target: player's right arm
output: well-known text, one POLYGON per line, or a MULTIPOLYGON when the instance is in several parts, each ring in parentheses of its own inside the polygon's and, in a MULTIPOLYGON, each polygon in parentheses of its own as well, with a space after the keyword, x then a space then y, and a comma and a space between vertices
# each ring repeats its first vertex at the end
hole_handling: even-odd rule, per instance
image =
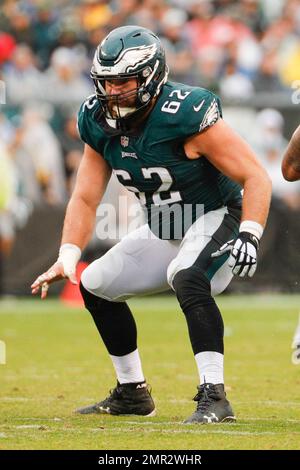
POLYGON ((287 181, 296 181, 300 179, 300 125, 295 131, 292 137, 284 154, 282 165, 282 173, 284 177, 287 181))
POLYGON ((91 237, 95 222, 96 210, 104 194, 106 187, 111 175, 111 168, 101 155, 88 145, 85 144, 83 157, 78 172, 75 187, 67 208, 63 229, 62 244, 69 243, 74 244, 83 250, 89 241, 91 237))
POLYGON ((49 284, 64 278, 69 278, 72 283, 76 284, 75 270, 82 251, 90 240, 94 227, 97 208, 102 198, 111 175, 111 168, 100 154, 87 144, 85 144, 83 157, 78 172, 74 190, 67 207, 63 230, 61 246, 58 260, 44 273, 39 276, 31 286, 32 294, 37 294, 42 287, 41 298, 46 298, 49 284))

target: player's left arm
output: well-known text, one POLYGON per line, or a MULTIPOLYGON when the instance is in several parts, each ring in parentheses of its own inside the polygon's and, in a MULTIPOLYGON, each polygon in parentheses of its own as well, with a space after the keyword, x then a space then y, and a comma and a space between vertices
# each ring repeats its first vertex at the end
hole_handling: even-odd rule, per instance
POLYGON ((219 256, 226 252, 230 252, 229 264, 233 269, 233 273, 243 277, 247 275, 251 277, 256 269, 257 250, 267 219, 271 198, 272 186, 270 178, 247 143, 225 123, 221 118, 216 123, 202 132, 188 139, 185 146, 186 155, 192 159, 204 156, 221 172, 240 184, 244 188, 242 214, 239 237, 235 240, 231 240, 214 255, 219 256))
POLYGON ((296 181, 300 179, 300 125, 294 132, 286 150, 283 157, 282 166, 282 173, 284 177, 287 181, 296 181))
POLYGON ((223 119, 219 119, 215 124, 204 131, 190 138, 187 142, 185 149, 188 158, 194 159, 204 156, 218 169, 224 174, 240 184, 244 188, 243 203, 242 220, 251 220, 256 222, 264 227, 267 219, 271 196, 271 181, 265 170, 262 166, 249 146, 223 119))

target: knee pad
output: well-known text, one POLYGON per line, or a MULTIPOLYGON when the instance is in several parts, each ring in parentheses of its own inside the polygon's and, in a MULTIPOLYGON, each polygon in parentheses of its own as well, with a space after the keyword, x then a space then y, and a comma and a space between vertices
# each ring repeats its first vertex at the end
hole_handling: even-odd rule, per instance
POLYGON ((214 300, 211 295, 211 288, 210 281, 202 271, 195 267, 190 267, 180 271, 174 276, 173 285, 178 300, 183 311, 187 310, 197 305, 201 305, 202 306, 214 303, 214 300))

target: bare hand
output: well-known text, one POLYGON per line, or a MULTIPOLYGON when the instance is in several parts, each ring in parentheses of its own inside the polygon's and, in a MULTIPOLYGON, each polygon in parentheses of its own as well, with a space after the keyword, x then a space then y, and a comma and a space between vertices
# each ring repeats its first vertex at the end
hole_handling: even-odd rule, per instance
POLYGON ((65 275, 62 262, 57 262, 49 268, 49 270, 37 277, 31 286, 32 294, 34 295, 38 293, 41 287, 41 299, 46 299, 49 288, 49 285, 54 282, 64 279, 69 279, 72 284, 78 284, 75 273, 70 273, 67 275, 65 275))

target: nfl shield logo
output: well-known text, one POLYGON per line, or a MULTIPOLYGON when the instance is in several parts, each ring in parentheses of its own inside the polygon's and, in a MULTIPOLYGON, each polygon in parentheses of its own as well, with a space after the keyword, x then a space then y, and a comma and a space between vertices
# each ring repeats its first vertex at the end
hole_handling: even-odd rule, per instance
POLYGON ((129 144, 129 137, 125 136, 121 136, 120 139, 121 144, 123 147, 127 147, 129 144))

